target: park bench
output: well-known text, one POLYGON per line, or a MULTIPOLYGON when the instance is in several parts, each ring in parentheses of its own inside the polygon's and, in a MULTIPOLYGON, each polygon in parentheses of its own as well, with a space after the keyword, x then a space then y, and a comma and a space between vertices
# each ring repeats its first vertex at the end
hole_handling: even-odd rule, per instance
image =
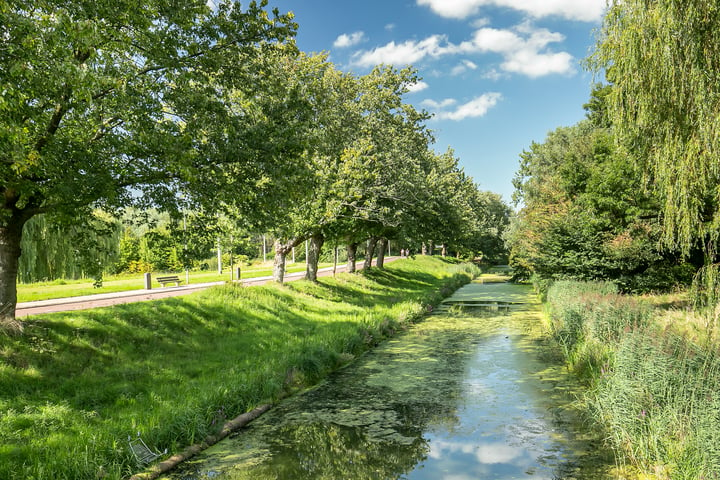
POLYGON ((167 449, 162 453, 151 450, 145 443, 140 436, 139 431, 137 436, 134 440, 128 435, 128 443, 131 451, 138 463, 138 464, 143 465, 150 463, 159 457, 167 453, 167 449))
POLYGON ((156 277, 156 279, 163 287, 167 284, 171 283, 175 283, 176 286, 179 286, 181 280, 180 279, 177 275, 172 275, 174 276, 168 276, 156 277))

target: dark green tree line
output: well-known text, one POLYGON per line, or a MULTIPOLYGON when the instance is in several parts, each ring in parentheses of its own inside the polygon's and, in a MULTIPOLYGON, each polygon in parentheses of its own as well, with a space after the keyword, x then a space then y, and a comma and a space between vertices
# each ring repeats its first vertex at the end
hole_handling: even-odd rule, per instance
MULTIPOLYGON (((309 239, 308 278, 313 279, 324 240, 347 243, 350 260, 358 244, 368 241, 369 256, 377 244, 382 258, 388 238, 432 241, 467 253, 478 249, 477 235, 498 235, 507 216, 490 213, 499 200, 479 194, 472 180, 459 169, 456 160, 435 155, 430 149, 433 137, 425 125, 428 115, 403 102, 403 96, 417 79, 414 70, 378 67, 364 77, 338 72, 325 56, 304 56, 294 48, 292 15, 266 12, 267 2, 252 2, 245 8, 231 0, 210 6, 202 0, 128 2, 124 1, 32 1, 0 0, 0 98, 0 147, 0 297, 3 324, 15 325, 16 282, 25 224, 40 215, 54 226, 92 218, 93 210, 116 216, 128 207, 169 213, 168 229, 154 229, 140 236, 117 230, 112 255, 119 256, 115 266, 127 269, 132 261, 169 269, 187 268, 228 229, 267 233, 277 240, 277 280, 282 280, 284 257, 298 243, 309 239)), ((38 260, 41 248, 32 242, 43 235, 30 223, 24 261, 38 260)), ((110 256, 87 247, 94 265, 80 270, 99 276, 110 256)), ((70 228, 56 234, 70 236, 70 228)))
POLYGON ((678 283, 687 283, 694 268, 683 263, 679 252, 661 247, 662 226, 660 216, 660 202, 656 194, 644 190, 642 178, 635 164, 629 160, 627 151, 616 146, 613 128, 606 113, 606 97, 611 89, 597 86, 587 106, 589 118, 571 127, 559 128, 549 134, 543 144, 533 143, 528 151, 522 152, 520 168, 515 179, 515 201, 523 205, 507 237, 512 250, 512 263, 521 277, 535 274, 542 280, 553 280, 562 278, 614 280, 627 290, 640 291, 669 288, 678 283))

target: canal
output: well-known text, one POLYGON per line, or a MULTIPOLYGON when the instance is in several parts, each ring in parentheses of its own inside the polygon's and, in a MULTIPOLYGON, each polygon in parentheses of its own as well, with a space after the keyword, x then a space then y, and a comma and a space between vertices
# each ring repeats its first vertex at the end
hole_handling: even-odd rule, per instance
POLYGON ((579 387, 545 343, 540 330, 540 308, 528 287, 506 284, 473 282, 460 289, 424 320, 335 373, 317 387, 285 401, 231 437, 200 454, 162 479, 256 479, 431 479, 462 480, 469 479, 611 479, 612 457, 598 448, 597 437, 585 430, 575 405, 579 387))

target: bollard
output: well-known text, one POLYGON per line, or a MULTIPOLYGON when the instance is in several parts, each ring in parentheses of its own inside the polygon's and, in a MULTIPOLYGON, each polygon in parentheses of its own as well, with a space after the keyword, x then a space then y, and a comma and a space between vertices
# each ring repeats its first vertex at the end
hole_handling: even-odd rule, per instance
POLYGON ((144 276, 145 285, 145 289, 149 290, 152 288, 151 283, 151 274, 149 273, 145 273, 144 276))

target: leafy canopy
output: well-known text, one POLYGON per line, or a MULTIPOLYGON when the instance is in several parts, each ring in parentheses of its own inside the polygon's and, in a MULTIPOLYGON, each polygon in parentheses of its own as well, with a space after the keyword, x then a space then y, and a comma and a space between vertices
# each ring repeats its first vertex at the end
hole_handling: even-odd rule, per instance
POLYGON ((670 0, 616 0, 611 3, 591 64, 598 69, 604 68, 612 87, 609 97, 609 111, 620 139, 638 161, 649 184, 660 193, 663 205, 663 239, 668 246, 680 248, 685 254, 706 238, 713 244, 717 243, 720 231, 720 163, 717 159, 720 152, 720 14, 720 6, 716 0, 695 0, 687 3, 670 0))

